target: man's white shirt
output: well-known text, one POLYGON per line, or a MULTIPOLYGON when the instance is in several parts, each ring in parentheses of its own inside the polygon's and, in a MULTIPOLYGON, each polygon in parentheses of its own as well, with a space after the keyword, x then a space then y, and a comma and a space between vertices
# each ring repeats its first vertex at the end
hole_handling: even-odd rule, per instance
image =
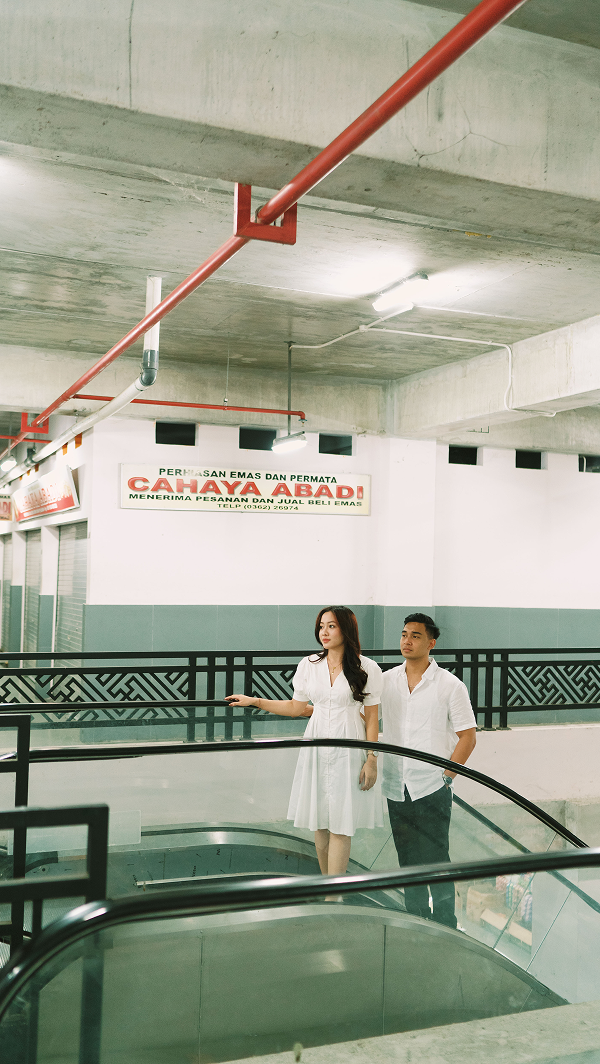
MULTIPOLYGON (((465 684, 447 670, 439 667, 435 659, 431 661, 420 681, 410 693, 408 686, 405 663, 384 673, 381 706, 384 742, 449 758, 458 741, 457 732, 476 727, 476 721, 465 684)), ((413 802, 437 791, 442 785, 440 768, 412 759, 384 753, 382 788, 384 796, 397 801, 403 801, 405 786, 413 802)))

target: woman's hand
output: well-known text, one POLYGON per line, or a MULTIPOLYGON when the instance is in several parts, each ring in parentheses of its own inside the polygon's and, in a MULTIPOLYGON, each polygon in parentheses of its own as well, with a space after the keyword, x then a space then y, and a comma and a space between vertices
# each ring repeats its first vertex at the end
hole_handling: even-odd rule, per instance
POLYGON ((235 695, 226 696, 225 700, 229 705, 244 707, 255 705, 258 699, 255 697, 233 694, 235 695))
POLYGON ((359 778, 359 783, 361 790, 366 791, 370 789, 375 785, 377 778, 377 759, 373 756, 368 756, 362 767, 359 778))

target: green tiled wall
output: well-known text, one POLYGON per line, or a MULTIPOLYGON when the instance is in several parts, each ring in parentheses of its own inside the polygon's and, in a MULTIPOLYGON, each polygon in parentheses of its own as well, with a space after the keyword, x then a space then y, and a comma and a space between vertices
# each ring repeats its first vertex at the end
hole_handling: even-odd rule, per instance
MULTIPOLYGON (((313 628, 320 605, 193 606, 87 605, 84 609, 84 651, 184 650, 304 650, 315 645, 313 628)), ((421 610, 433 616, 443 632, 437 646, 442 649, 589 647, 600 646, 600 610, 516 609, 508 608, 395 606, 360 605, 352 607, 357 615, 363 648, 393 649, 398 646, 404 619, 408 613, 421 610)))

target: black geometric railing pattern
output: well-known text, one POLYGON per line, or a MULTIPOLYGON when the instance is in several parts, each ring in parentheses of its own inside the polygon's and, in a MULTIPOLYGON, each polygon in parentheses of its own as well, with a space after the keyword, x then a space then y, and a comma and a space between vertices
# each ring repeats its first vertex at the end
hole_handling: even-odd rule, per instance
POLYGON ((519 666, 509 665, 508 674, 507 703, 509 707, 552 706, 592 706, 600 704, 600 662, 558 662, 519 666))
MULTIPOLYGON (((238 691, 269 699, 290 699, 295 668, 305 652, 153 652, 80 654, 75 662, 72 655, 0 654, 0 711, 33 711, 33 728, 80 729, 107 729, 151 727, 174 727, 173 737, 216 739, 251 738, 256 721, 274 718, 254 709, 235 709, 224 704, 224 696, 238 691)), ((579 650, 448 650, 437 653, 437 662, 466 682, 479 725, 507 727, 509 712, 596 709, 600 720, 600 649, 579 650)), ((384 672, 403 662, 398 650, 377 650, 364 652, 379 661, 384 672)), ((288 718, 277 718, 284 728, 294 726, 288 718)))
POLYGON ((0 702, 61 702, 74 703, 96 701, 156 701, 162 699, 186 698, 189 679, 189 669, 154 671, 133 671, 129 669, 89 671, 58 670, 26 672, 12 669, 0 674, 0 702))

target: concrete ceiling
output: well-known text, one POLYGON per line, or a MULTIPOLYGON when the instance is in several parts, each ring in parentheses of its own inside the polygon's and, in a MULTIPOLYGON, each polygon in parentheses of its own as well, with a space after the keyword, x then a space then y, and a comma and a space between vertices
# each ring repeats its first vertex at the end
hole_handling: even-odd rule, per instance
MULTIPOLYGON (((306 409, 315 404, 322 420, 334 389, 377 393, 381 408, 365 426, 368 431, 402 431, 386 422, 384 394, 410 386, 410 377, 460 362, 459 374, 474 376, 465 361, 491 350, 474 339, 513 344, 592 317, 600 312, 600 222, 597 123, 598 56, 588 48, 600 46, 599 0, 529 0, 508 24, 572 44, 503 31, 472 52, 368 145, 372 156, 354 154, 299 205, 298 243, 292 248, 253 241, 173 313, 161 327, 162 388, 181 401, 197 387, 196 401, 219 401, 229 358, 231 386, 249 396, 251 376, 259 406, 275 403, 260 392, 280 375, 282 394, 288 344, 319 345, 375 319, 370 296, 418 269, 432 277, 428 301, 385 325, 424 337, 365 331, 323 349, 295 349, 294 370, 306 409)), ((423 0, 420 5, 381 1, 340 0, 350 29, 340 44, 335 2, 313 5, 313 17, 335 37, 322 56, 315 40, 297 34, 298 5, 275 0, 266 7, 275 29, 262 24, 250 43, 230 34, 231 2, 197 5, 196 21, 213 27, 187 58, 186 91, 173 90, 189 29, 186 2, 172 3, 168 23, 174 35, 157 97, 146 54, 166 32, 151 0, 138 4, 132 37, 132 4, 115 1, 99 33, 116 67, 94 61, 89 27, 85 33, 66 0, 60 8, 70 44, 49 46, 49 67, 29 57, 46 55, 47 26, 38 4, 3 8, 14 46, 0 48, 6 83, 0 86, 0 358, 5 358, 5 395, 0 387, 0 411, 16 410, 34 391, 19 380, 19 365, 46 365, 42 405, 70 384, 143 316, 146 275, 161 274, 165 295, 232 234, 233 180, 252 182, 257 207, 313 157, 332 134, 322 120, 328 104, 335 133, 374 95, 385 56, 394 72, 441 33, 474 0, 423 0), (360 82, 366 90, 350 115, 346 94, 360 82), (247 110, 231 110, 242 82, 247 110), (405 41, 406 55, 395 47, 386 55, 390 40, 405 41)), ((114 372, 86 390, 114 394, 119 370, 114 372)), ((505 394, 506 353, 498 377, 505 394)), ((557 433, 560 415, 544 428, 557 433)), ((344 424, 363 424, 355 413, 344 424)), ((492 408, 482 404, 482 424, 492 408)), ((0 431, 11 424, 0 413, 0 431)))
MULTIPOLYGON (((161 357, 187 363, 225 365, 227 357, 261 370, 284 367, 287 341, 318 345, 375 319, 369 295, 418 269, 429 271, 432 290, 426 304, 387 323, 389 328, 511 343, 596 314, 600 284, 600 256, 591 251, 542 245, 540 241, 440 227, 388 210, 308 197, 299 208, 298 244, 291 248, 253 242, 165 320, 161 335, 161 357)), ((11 151, 7 146, 0 160, 4 202, 0 244, 0 319, 3 343, 47 350, 104 353, 143 315, 146 274, 161 273, 166 294, 231 234, 233 198, 231 184, 147 169, 44 153, 11 151)), ((372 333, 362 334, 319 351, 297 351, 295 372, 383 380, 395 379, 485 351, 473 345, 372 333)), ((257 205, 268 195, 258 190, 257 205)))
MULTIPOLYGON (((600 15, 598 0, 528 0, 523 6, 506 21, 506 25, 529 31, 535 33, 600 49, 600 15)), ((463 14, 471 10, 473 6, 472 0, 418 0, 421 5, 463 14)))

